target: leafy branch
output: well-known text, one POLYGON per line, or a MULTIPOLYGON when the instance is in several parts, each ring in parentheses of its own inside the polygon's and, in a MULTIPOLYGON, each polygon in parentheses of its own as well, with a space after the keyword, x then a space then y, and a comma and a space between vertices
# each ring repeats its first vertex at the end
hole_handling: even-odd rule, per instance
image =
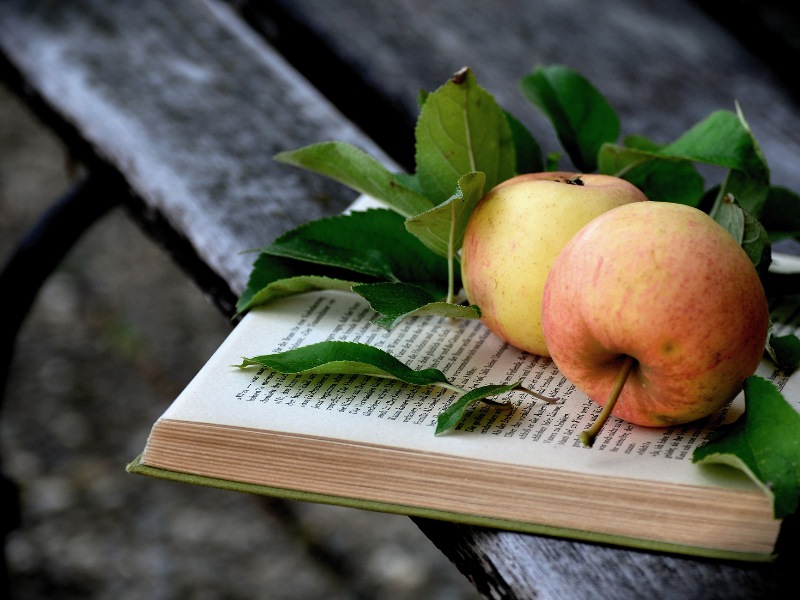
MULTIPOLYGON (((519 81, 521 92, 553 126, 562 149, 543 154, 539 144, 521 122, 500 107, 490 93, 479 86, 470 68, 463 68, 438 89, 424 95, 415 129, 415 172, 396 174, 376 159, 347 143, 326 141, 276 155, 278 161, 324 175, 376 200, 384 208, 352 213, 308 223, 290 231, 259 250, 246 288, 237 302, 238 314, 288 295, 323 289, 348 290, 365 298, 377 314, 373 322, 390 329, 406 318, 430 314, 454 318, 480 318, 480 307, 461 305, 459 257, 466 221, 485 191, 520 173, 559 169, 562 153, 579 171, 621 176, 640 188, 650 200, 683 203, 705 210, 738 240, 759 272, 770 300, 800 293, 800 274, 776 274, 769 270, 772 244, 780 239, 800 238, 800 197, 792 191, 771 185, 769 167, 739 105, 712 113, 672 141, 663 144, 634 133, 621 137, 621 123, 614 109, 588 80, 565 65, 538 66, 519 81), (716 181, 706 182, 699 166, 720 174, 716 181)), ((783 514, 796 508, 798 449, 790 440, 798 440, 797 411, 776 391, 751 378, 745 385, 747 410, 722 440, 699 448, 694 457, 698 462, 724 462, 741 468, 776 495, 776 513, 783 514), (792 462, 796 471, 775 472, 756 460, 767 455, 792 462), (767 413, 786 417, 769 421, 771 437, 760 433, 767 413)), ((382 372, 388 377, 412 377, 386 357, 359 347, 353 360, 331 360, 303 370, 327 373, 340 368, 382 372)), ((800 366, 800 340, 795 332, 779 335, 772 331, 765 351, 787 373, 800 366)), ((517 388, 488 386, 469 392, 459 389, 460 399, 440 415, 440 427, 453 427, 470 403, 517 388)), ((429 385, 449 385, 440 374, 427 373, 429 385)), ((325 352, 344 352, 344 346, 327 346, 325 352)), ((274 358, 259 357, 247 360, 271 362, 274 358)))
MULTIPOLYGON (((640 187, 651 200, 685 203, 708 211, 739 240, 763 275, 770 264, 770 244, 777 239, 800 236, 800 222, 783 219, 781 215, 800 215, 800 196, 788 190, 770 186, 767 164, 738 103, 733 111, 717 110, 670 143, 660 144, 639 135, 628 135, 620 141, 621 129, 619 117, 602 95, 587 79, 564 65, 539 66, 520 80, 520 91, 551 123, 567 157, 579 170, 621 176, 640 187), (719 181, 707 185, 697 165, 717 167, 723 171, 719 181)), ((324 175, 372 198, 404 218, 405 235, 419 239, 431 253, 444 257, 442 280, 446 282, 434 310, 450 311, 445 305, 458 302, 460 288, 458 258, 466 221, 485 191, 518 173, 558 168, 558 160, 544 161, 540 146, 523 124, 500 107, 489 92, 479 86, 472 71, 465 67, 435 91, 425 94, 415 129, 415 173, 393 173, 378 160, 347 143, 328 141, 277 154, 276 160, 324 175)), ((311 280, 307 278, 325 275, 317 241, 304 237, 309 230, 302 226, 295 237, 295 244, 309 246, 293 257, 308 264, 293 263, 303 281, 317 287, 329 283, 337 289, 346 289, 340 278, 311 280)), ((250 282, 236 307, 239 313, 277 297, 263 286, 276 286, 274 277, 259 273, 266 261, 255 262, 250 282)), ((325 250, 350 251, 348 230, 343 228, 327 237, 325 250)), ((408 308, 419 294, 407 287, 397 287, 397 295, 407 294, 404 305, 408 308)), ((380 321, 395 324, 402 315, 395 314, 380 321)), ((260 251, 277 257, 276 247, 267 247, 260 251)), ((419 286, 420 280, 387 279, 419 286)), ((427 281, 420 286, 430 290, 433 282, 427 281)), ((290 286, 284 289, 304 289, 306 285, 290 286)), ((364 284, 362 272, 357 281, 364 284)))

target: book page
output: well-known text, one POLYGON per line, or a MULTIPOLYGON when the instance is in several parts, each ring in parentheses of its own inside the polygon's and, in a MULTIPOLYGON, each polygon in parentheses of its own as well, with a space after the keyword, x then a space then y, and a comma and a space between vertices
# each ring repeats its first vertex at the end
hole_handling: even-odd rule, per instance
MULTIPOLYGON (((352 293, 330 291, 308 293, 284 299, 250 311, 162 418, 215 423, 350 440, 509 463, 589 473, 696 484, 715 482, 733 486, 755 487, 739 470, 722 467, 703 467, 690 463, 693 450, 709 438, 715 426, 735 420, 743 411, 743 394, 714 416, 699 422, 670 428, 645 428, 611 417, 591 448, 584 447, 578 437, 599 414, 601 408, 563 377, 549 358, 531 355, 501 341, 477 320, 430 317, 407 318, 390 332, 369 322, 377 315, 362 298, 352 293), (457 428, 439 436, 434 435, 436 416, 459 395, 443 388, 415 386, 388 379, 348 375, 285 375, 260 367, 237 368, 243 358, 282 351, 325 340, 361 342, 382 348, 414 369, 436 367, 454 384, 469 390, 482 385, 522 381, 522 385, 555 401, 550 404, 519 391, 496 398, 512 402, 508 409, 479 402, 457 428)), ((758 372, 784 389, 788 380, 765 360, 758 372)), ((792 399, 800 398, 796 380, 791 382, 792 399)))

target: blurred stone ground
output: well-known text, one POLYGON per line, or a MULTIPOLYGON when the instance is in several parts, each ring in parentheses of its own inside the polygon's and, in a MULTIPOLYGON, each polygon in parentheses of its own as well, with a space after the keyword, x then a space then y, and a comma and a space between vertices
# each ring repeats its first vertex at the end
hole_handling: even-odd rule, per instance
MULTIPOLYGON (((20 333, 5 395, 0 432, 3 468, 22 488, 22 527, 12 533, 6 550, 16 599, 151 600, 192 599, 338 599, 355 598, 448 600, 478 598, 473 588, 406 517, 300 503, 276 503, 245 495, 128 475, 124 466, 141 451, 151 425, 229 332, 229 323, 119 208, 108 214, 89 231, 44 286, 20 333)), ((16 240, 70 184, 65 151, 5 89, 0 88, 0 264, 4 263, 16 240)))

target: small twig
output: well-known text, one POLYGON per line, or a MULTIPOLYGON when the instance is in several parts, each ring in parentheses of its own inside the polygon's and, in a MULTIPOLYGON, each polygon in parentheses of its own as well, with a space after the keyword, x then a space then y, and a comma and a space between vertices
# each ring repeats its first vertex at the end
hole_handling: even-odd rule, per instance
POLYGON ((536 399, 552 404, 563 403, 562 399, 558 398, 550 398, 541 394, 524 387, 519 386, 512 389, 511 391, 519 391, 524 392, 535 397, 536 399))

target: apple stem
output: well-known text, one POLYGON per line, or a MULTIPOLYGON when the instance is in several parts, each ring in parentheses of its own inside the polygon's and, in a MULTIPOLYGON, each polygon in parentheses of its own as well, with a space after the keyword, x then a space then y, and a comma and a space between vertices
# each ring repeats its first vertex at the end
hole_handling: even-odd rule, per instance
POLYGON ((600 431, 611 414, 628 377, 631 372, 636 361, 630 356, 626 355, 620 367, 613 387, 609 397, 601 412, 591 426, 580 434, 580 440, 586 446, 591 447, 595 438, 600 431))

